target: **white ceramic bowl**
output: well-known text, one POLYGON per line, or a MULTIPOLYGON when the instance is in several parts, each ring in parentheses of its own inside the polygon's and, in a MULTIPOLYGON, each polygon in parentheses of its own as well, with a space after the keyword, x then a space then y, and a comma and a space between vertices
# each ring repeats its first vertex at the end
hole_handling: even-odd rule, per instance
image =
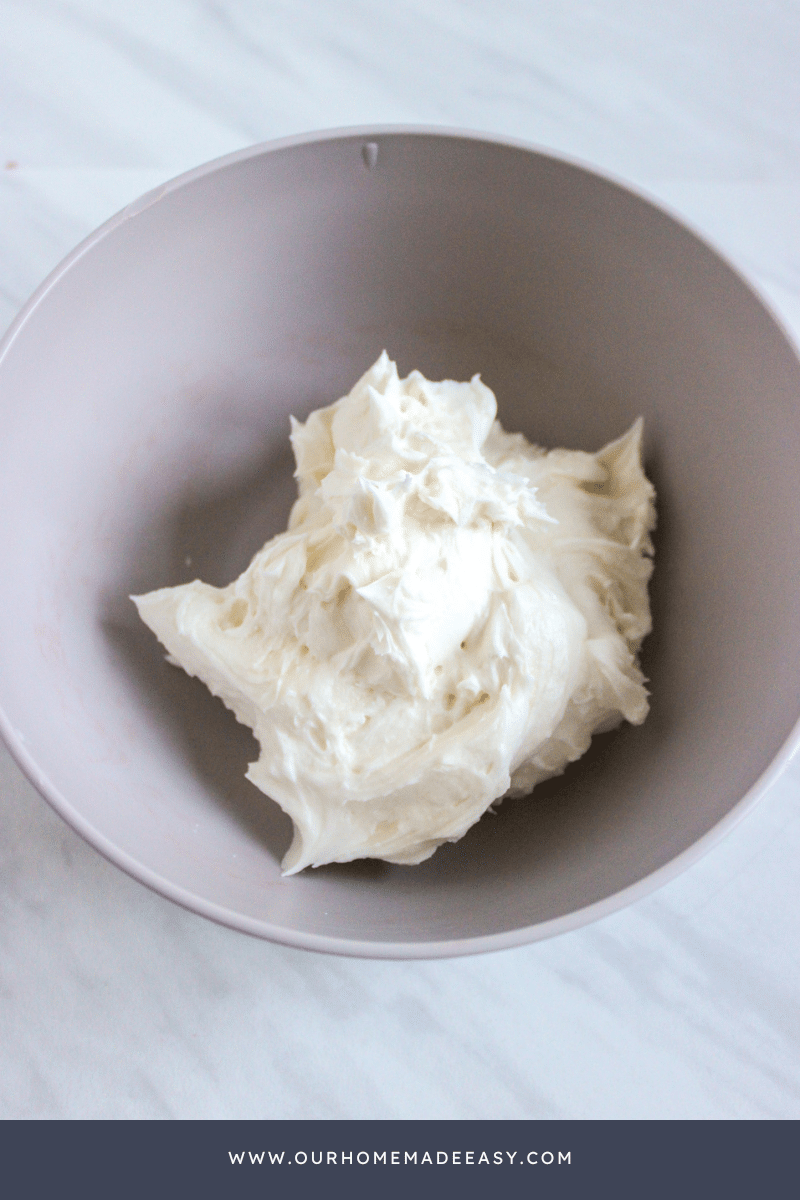
POLYGON ((17 760, 61 815, 108 858, 167 897, 238 929, 303 947, 374 956, 443 955, 505 947, 575 927, 642 895, 695 859, 747 810, 797 743, 800 667, 800 366, 779 328, 742 279, 692 233, 640 197, 580 167, 509 142, 434 130, 377 129, 327 133, 254 148, 193 171, 124 210, 79 247, 41 287, 10 330, 0 360, 1 727, 17 760), (217 585, 233 579, 267 537, 283 528, 294 492, 288 421, 342 395, 385 346, 405 371, 418 366, 429 378, 482 376, 497 393, 502 423, 545 445, 596 448, 645 415, 647 465, 660 497, 653 621, 643 660, 653 693, 646 725, 598 738, 586 758, 527 800, 512 802, 416 869, 365 862, 281 878, 278 864, 290 838, 289 821, 242 777, 256 743, 199 683, 168 666, 127 596, 198 576, 217 585))

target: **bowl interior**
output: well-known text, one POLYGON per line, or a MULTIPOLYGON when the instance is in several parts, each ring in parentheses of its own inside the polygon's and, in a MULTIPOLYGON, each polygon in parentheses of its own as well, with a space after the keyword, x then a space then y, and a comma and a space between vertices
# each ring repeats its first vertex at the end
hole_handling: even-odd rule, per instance
POLYGON ((432 953, 507 944, 568 926, 579 912, 639 883, 692 846, 734 810, 777 754, 798 717, 800 589, 798 576, 800 371, 781 332, 738 276, 692 234, 642 199, 583 169, 525 149, 464 136, 397 131, 324 137, 250 152, 201 170, 99 231, 30 305, 7 343, 2 363, 1 592, 6 632, 0 655, 8 739, 34 779, 68 820, 121 866, 189 906, 244 929, 297 944, 381 954, 432 953), (595 449, 644 415, 647 469, 657 488, 659 517, 652 594, 655 630, 644 646, 653 706, 646 725, 597 738, 588 756, 527 800, 507 802, 462 840, 415 869, 364 861, 281 878, 278 864, 290 840, 290 821, 242 777, 256 742, 201 685, 168 665, 127 595, 196 578, 226 584, 285 522, 294 495, 288 421, 341 396, 385 346, 404 373, 417 366, 430 378, 481 376, 496 391, 502 423, 544 445, 595 449), (361 156, 365 139, 379 147, 374 167, 361 156))

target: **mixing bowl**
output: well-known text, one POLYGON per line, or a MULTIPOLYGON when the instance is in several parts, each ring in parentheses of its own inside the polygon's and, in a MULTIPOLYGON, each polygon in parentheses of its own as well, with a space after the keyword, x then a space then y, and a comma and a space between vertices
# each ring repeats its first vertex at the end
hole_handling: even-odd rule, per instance
POLYGON ((700 239, 644 198, 582 167, 504 140, 441 130, 384 128, 318 134, 245 150, 183 176, 132 204, 83 243, 41 287, 9 331, 0 360, 1 728, 18 762, 63 818, 113 862, 190 909, 249 933, 317 950, 386 957, 446 955, 505 947, 571 929, 640 897, 696 859, 748 810, 795 748, 800 704, 800 367, 781 330, 745 282, 700 239), (646 724, 597 737, 586 757, 525 800, 507 801, 462 839, 413 869, 368 861, 281 877, 279 863, 290 841, 290 821, 242 777, 256 742, 203 686, 169 665, 127 597, 197 577, 219 586, 233 579, 267 538, 284 528, 294 491, 288 421, 343 395, 385 346, 404 373, 417 366, 429 378, 481 376, 496 391, 502 423, 541 444, 594 450, 645 416, 647 469, 657 488, 659 516, 652 595, 654 631, 643 649, 653 706, 646 724))

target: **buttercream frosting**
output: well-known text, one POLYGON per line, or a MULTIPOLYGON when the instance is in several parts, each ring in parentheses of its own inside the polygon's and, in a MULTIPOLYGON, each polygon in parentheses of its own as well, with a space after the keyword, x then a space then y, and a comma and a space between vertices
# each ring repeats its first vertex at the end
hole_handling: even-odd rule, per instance
POLYGON ((647 587, 651 571, 654 492, 641 467, 642 420, 597 453, 558 449, 547 452, 499 425, 494 394, 481 380, 431 382, 415 371, 402 380, 385 351, 346 397, 291 426, 299 493, 286 531, 268 542, 238 579, 222 589, 197 581, 134 598, 143 619, 167 649, 171 660, 202 681, 254 732, 262 750, 246 776, 293 818, 294 839, 282 865, 285 872, 368 856, 411 865, 428 858, 442 842, 458 840, 499 798, 523 795, 585 752, 594 733, 646 718, 649 700, 636 655, 651 626, 647 587))

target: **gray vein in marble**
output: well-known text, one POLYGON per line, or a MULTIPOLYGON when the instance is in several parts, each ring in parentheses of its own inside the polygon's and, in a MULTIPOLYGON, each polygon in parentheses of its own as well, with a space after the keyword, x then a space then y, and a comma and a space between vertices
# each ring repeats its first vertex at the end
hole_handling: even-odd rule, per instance
MULTIPOLYGON (((63 3, 59 6, 75 28, 95 36, 112 52, 127 60, 131 67, 157 86, 166 86, 200 114, 206 114, 210 120, 223 121, 231 130, 248 141, 258 141, 260 136, 259 123, 253 119, 252 98, 249 87, 244 90, 231 71, 223 73, 219 69, 219 59, 225 51, 235 49, 215 41, 215 58, 209 63, 186 61, 185 45, 174 42, 157 45, 152 36, 146 36, 99 12, 88 15, 72 4, 63 3)), ((252 45, 248 47, 250 56, 262 67, 291 79, 296 87, 302 84, 283 56, 269 53, 265 47, 252 45)), ((234 53, 229 55, 231 65, 239 65, 234 53)), ((213 10, 208 15, 217 16, 220 29, 225 27, 213 10)))
POLYGON ((0 90, 7 116, 7 151, 50 132, 34 153, 56 162, 141 163, 200 161, 249 142, 313 127, 392 120, 437 121, 500 129, 592 159, 631 176, 633 164, 664 173, 703 176, 799 178, 800 136, 794 117, 800 105, 797 63, 800 40, 796 5, 774 5, 767 19, 752 20, 747 7, 721 3, 632 6, 623 0, 573 5, 457 2, 380 4, 376 2, 206 3, 175 0, 166 8, 150 0, 134 7, 87 0, 61 4, 4 0, 8 67, 33 61, 37 51, 58 68, 46 84, 34 69, 35 93, 51 97, 45 120, 28 121, 29 103, 19 96, 19 74, 9 73, 0 90), (83 123, 85 149, 76 137, 83 123))

